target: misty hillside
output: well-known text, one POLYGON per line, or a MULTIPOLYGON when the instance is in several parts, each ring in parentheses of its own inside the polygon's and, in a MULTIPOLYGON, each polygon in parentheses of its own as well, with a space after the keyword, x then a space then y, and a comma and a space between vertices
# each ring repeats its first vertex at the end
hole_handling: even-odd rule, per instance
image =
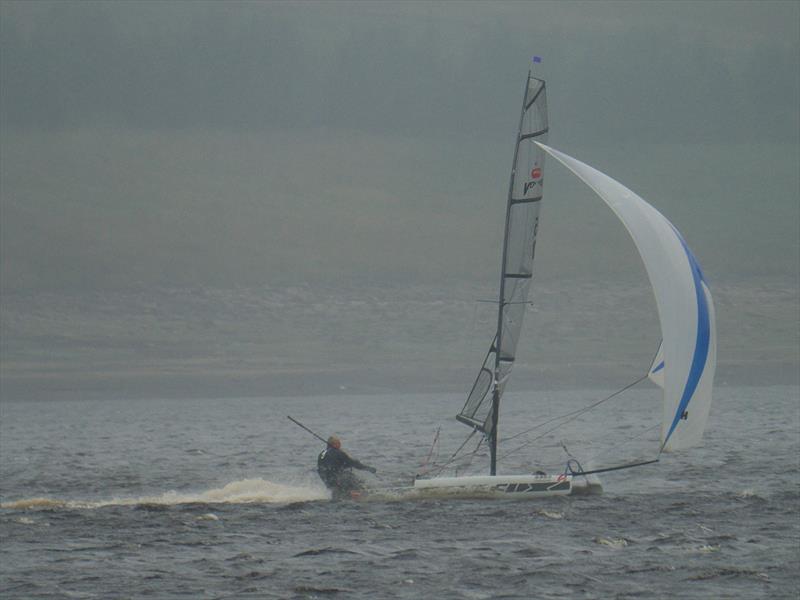
MULTIPOLYGON (((111 396, 295 395, 301 393, 340 393, 382 391, 467 391, 493 336, 496 316, 492 289, 463 285, 450 289, 428 286, 404 287, 312 287, 213 289, 162 289, 137 292, 5 295, 2 304, 2 396, 7 397, 101 392, 111 396)), ((638 377, 647 366, 659 340, 657 316, 648 286, 608 286, 567 281, 536 288, 527 316, 512 388, 543 387, 620 386, 638 377)), ((772 383, 796 381, 798 314, 792 282, 758 288, 735 284, 714 286, 719 330, 719 383, 772 383)))

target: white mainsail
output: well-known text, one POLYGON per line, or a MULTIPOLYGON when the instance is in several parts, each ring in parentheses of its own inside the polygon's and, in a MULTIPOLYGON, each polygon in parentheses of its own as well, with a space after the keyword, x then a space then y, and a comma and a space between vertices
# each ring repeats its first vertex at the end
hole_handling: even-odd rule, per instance
POLYGON ((498 308, 498 319, 496 333, 464 406, 457 419, 489 436, 493 454, 496 447, 496 409, 515 361, 519 337, 528 301, 528 295, 533 275, 533 265, 541 199, 545 152, 535 142, 546 140, 548 128, 546 90, 544 81, 529 75, 526 83, 508 193, 498 308))
POLYGON ((683 449, 697 444, 702 436, 709 413, 716 362, 716 327, 713 301, 699 264, 678 230, 658 211, 628 188, 596 169, 557 150, 537 142, 540 147, 563 164, 598 194, 614 212, 629 232, 642 258, 655 295, 662 333, 662 345, 650 370, 651 378, 662 386, 664 395, 661 434, 661 449, 666 451, 683 449))

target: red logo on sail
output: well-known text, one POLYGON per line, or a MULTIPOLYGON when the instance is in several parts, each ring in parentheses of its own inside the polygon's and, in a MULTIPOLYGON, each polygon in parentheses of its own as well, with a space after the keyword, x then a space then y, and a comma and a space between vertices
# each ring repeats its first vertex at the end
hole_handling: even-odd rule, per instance
POLYGON ((541 178, 542 173, 541 169, 537 166, 536 166, 532 169, 531 173, 531 177, 535 180, 537 180, 541 178))

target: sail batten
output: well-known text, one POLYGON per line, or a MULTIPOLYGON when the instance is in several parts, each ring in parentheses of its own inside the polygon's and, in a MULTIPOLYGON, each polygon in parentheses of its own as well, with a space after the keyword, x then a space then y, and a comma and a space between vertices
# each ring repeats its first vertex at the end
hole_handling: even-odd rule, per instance
POLYGON ((511 204, 530 203, 534 203, 539 202, 543 199, 540 195, 539 197, 531 198, 512 198, 511 200, 511 204))
POLYGON ((522 141, 532 138, 536 137, 540 137, 549 132, 549 128, 545 128, 540 130, 533 132, 520 135, 519 140, 522 141))

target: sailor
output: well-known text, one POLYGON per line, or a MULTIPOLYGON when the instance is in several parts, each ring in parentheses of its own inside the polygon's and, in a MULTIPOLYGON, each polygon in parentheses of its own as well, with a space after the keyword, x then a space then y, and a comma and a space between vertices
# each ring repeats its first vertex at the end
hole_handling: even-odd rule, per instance
POLYGON ((334 499, 350 498, 352 492, 361 490, 363 486, 362 482, 352 473, 352 468, 369 471, 375 475, 376 469, 350 457, 347 453, 341 450, 341 442, 337 436, 333 435, 327 439, 327 448, 321 452, 318 458, 318 473, 325 484, 331 491, 334 499))

